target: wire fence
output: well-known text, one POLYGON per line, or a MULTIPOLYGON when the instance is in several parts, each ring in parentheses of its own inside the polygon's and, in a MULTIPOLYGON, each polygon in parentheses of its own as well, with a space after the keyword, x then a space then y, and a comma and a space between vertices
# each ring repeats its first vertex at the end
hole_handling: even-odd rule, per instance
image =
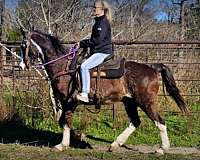
MULTIPOLYGON (((115 41, 114 44, 115 59, 124 57, 128 60, 133 60, 140 63, 150 64, 153 63, 163 63, 171 68, 175 77, 176 82, 181 91, 182 94, 186 100, 187 104, 192 108, 192 113, 196 114, 200 114, 200 42, 142 42, 120 41, 115 41)), ((46 112, 51 104, 49 96, 48 82, 36 72, 36 70, 32 69, 23 71, 19 66, 19 60, 7 51, 2 47, 0 55, 0 92, 3 97, 9 96, 9 104, 7 104, 10 108, 14 109, 19 102, 19 100, 21 105, 29 108, 36 109, 40 108, 46 112)), ((173 105, 173 102, 165 100, 163 91, 161 90, 159 93, 159 98, 158 103, 161 107, 166 106, 163 110, 169 114, 176 114, 178 111, 169 109, 168 105, 173 105)), ((20 46, 20 42, 1 42, 4 44, 11 50, 21 57, 20 46)), ((112 111, 114 118, 117 113, 114 105, 103 109, 112 111)), ((65 42, 64 44, 68 46, 73 44, 75 42, 65 42)), ((40 70, 41 74, 44 71, 40 70)))

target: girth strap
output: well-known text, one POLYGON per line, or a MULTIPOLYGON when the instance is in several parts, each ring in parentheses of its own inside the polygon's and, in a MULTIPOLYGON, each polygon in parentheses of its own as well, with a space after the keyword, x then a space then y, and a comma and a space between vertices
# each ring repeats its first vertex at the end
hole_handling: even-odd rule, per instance
POLYGON ((101 71, 100 67, 97 67, 97 71, 96 86, 95 101, 96 102, 95 105, 95 109, 100 109, 101 108, 100 99, 101 98, 100 91, 100 86, 101 80, 100 75, 101 71))

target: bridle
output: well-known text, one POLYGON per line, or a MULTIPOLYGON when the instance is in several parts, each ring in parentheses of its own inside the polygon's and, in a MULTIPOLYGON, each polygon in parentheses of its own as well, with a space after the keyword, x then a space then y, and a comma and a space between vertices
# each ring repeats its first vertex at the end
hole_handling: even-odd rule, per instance
MULTIPOLYGON (((64 58, 67 58, 69 60, 73 60, 76 55, 78 51, 78 48, 76 43, 75 45, 71 47, 67 53, 62 56, 47 62, 42 64, 38 64, 34 66, 37 68, 42 68, 47 65, 50 64, 51 64, 60 60, 64 58)), ((30 34, 28 34, 28 40, 26 40, 26 46, 24 58, 24 63, 25 61, 26 66, 29 66, 30 62, 30 59, 28 55, 30 50, 31 44, 32 43, 35 47, 36 45, 36 47, 41 55, 42 55, 42 59, 44 60, 43 53, 40 47, 36 42, 31 39, 30 34)))

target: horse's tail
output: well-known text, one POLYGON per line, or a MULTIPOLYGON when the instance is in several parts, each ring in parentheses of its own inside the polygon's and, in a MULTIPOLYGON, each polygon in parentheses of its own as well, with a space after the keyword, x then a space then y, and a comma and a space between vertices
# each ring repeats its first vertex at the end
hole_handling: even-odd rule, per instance
POLYGON ((181 95, 179 90, 176 85, 173 75, 171 71, 168 67, 161 63, 157 64, 152 64, 152 68, 156 70, 157 72, 161 73, 162 78, 162 82, 163 81, 166 88, 166 90, 169 94, 174 100, 180 109, 183 113, 187 113, 188 111, 187 105, 186 104, 182 96, 181 95))

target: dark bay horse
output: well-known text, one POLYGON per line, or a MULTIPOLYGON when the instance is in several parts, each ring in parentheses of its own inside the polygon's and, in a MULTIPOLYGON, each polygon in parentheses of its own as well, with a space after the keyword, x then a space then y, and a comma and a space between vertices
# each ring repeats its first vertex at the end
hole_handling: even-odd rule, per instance
MULTIPOLYGON (((164 121, 156 110, 155 100, 159 89, 158 76, 160 73, 165 86, 168 93, 173 99, 183 113, 187 113, 187 107, 182 96, 180 94, 179 90, 176 86, 172 73, 168 67, 162 64, 153 64, 150 66, 132 61, 125 61, 125 73, 120 79, 101 79, 100 83, 101 87, 99 91, 102 96, 101 103, 106 104, 117 102, 123 102, 125 109, 130 120, 129 126, 121 133, 111 145, 109 149, 111 151, 124 144, 129 137, 141 123, 138 114, 137 108, 140 107, 159 129, 161 140, 161 147, 156 151, 163 154, 165 150, 169 149, 170 145, 167 133, 167 128, 164 121)), ((59 121, 63 129, 63 138, 60 144, 56 145, 55 148, 61 151, 68 147, 70 143, 70 129, 72 126, 72 116, 77 106, 77 100, 74 98, 78 91, 78 79, 76 78, 76 74, 72 74, 68 73, 68 70, 71 60, 64 58, 44 66, 50 80, 55 98, 59 101, 62 106, 62 115, 59 121), (62 72, 65 71, 65 74, 55 76, 62 72)), ((61 42, 56 37, 37 31, 27 33, 25 49, 23 60, 26 67, 34 64, 34 59, 40 58, 43 63, 47 63, 68 53, 69 49, 65 49, 61 42), (36 52, 32 51, 36 49, 36 52)), ((91 78, 91 88, 90 95, 94 94, 96 82, 96 79, 91 78)))

